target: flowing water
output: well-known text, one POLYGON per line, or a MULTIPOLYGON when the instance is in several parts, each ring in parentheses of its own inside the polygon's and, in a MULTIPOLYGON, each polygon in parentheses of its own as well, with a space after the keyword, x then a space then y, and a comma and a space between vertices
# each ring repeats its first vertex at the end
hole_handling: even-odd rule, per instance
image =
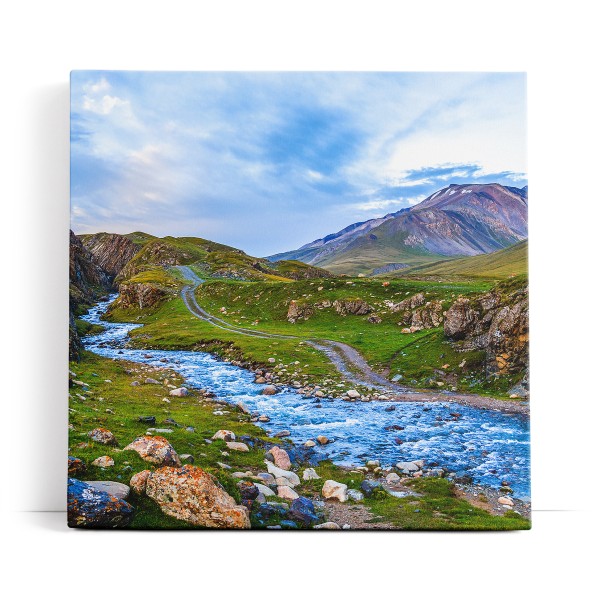
POLYGON ((340 465, 359 465, 370 459, 380 459, 382 466, 390 466, 399 461, 424 459, 428 464, 435 463, 449 471, 472 477, 474 483, 497 487, 506 479, 518 498, 529 499, 529 430, 527 417, 468 407, 450 402, 397 402, 393 411, 385 411, 392 405, 388 402, 358 402, 305 398, 291 389, 269 396, 259 394, 264 385, 254 384, 254 374, 202 352, 134 349, 127 347, 128 333, 141 325, 101 321, 101 317, 114 297, 95 306, 82 319, 106 327, 102 333, 84 338, 85 348, 104 357, 128 360, 175 370, 184 376, 189 387, 209 389, 221 399, 231 403, 243 402, 250 410, 268 415, 272 421, 261 425, 272 432, 288 429, 295 444, 323 435, 336 441, 322 448, 323 453, 340 465), (387 430, 390 425, 402 426, 402 430, 387 430), (461 413, 456 421, 449 413, 461 413), (400 438, 403 443, 398 445, 395 438, 400 438))

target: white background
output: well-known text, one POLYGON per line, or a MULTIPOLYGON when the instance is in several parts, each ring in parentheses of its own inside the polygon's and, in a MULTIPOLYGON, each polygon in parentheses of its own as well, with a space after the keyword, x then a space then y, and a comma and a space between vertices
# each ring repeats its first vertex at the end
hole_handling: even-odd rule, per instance
POLYGON ((0 20, 1 91, 2 305, 3 396, 2 445, 4 518, 10 541, 10 577, 2 583, 16 585, 19 597, 56 588, 65 597, 102 597, 108 588, 124 595, 129 587, 144 595, 213 593, 248 596, 403 595, 498 598, 535 596, 588 598, 591 594, 592 556, 586 542, 597 548, 597 498, 599 370, 598 339, 598 114, 597 23, 589 2, 440 2, 270 1, 170 2, 110 0, 100 2, 30 1, 4 3, 0 20), (508 70, 529 72, 529 136, 532 368, 533 531, 507 534, 374 533, 302 534, 95 533, 66 530, 63 514, 30 512, 63 510, 66 439, 67 273, 69 213, 68 78, 71 69, 226 70, 508 70))

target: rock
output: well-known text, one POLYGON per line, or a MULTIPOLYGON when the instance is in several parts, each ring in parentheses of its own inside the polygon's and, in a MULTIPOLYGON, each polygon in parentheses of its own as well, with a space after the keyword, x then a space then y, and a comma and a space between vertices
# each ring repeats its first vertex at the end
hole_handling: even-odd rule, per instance
POLYGON ((320 530, 341 530, 340 526, 338 525, 334 522, 329 521, 318 525, 313 526, 313 529, 320 530))
POLYGON ((274 476, 272 474, 268 473, 260 473, 256 476, 258 477, 263 481, 265 485, 275 485, 276 481, 274 476))
POLYGON ((300 484, 300 480, 298 476, 294 472, 282 469, 276 466, 269 461, 265 461, 267 468, 268 472, 275 477, 284 477, 290 481, 292 485, 296 486, 300 484))
POLYGON ((132 381, 130 385, 136 387, 136 386, 140 386, 140 383, 137 381, 132 381))
POLYGON ((211 528, 238 529, 250 529, 250 521, 246 507, 236 505, 234 500, 213 477, 197 466, 186 465, 180 468, 168 467, 163 467, 155 471, 149 476, 146 487, 146 493, 148 497, 154 500, 165 514, 193 525, 211 528))
POLYGON ((100 427, 94 429, 88 433, 88 437, 95 442, 106 445, 117 446, 118 444, 116 439, 113 433, 107 429, 100 427))
POLYGON ((255 508, 254 514, 257 519, 261 521, 265 521, 275 516, 282 517, 287 515, 287 506, 283 503, 267 502, 259 505, 255 508))
POLYGON ((184 387, 179 387, 181 388, 176 388, 169 391, 169 395, 171 396, 178 397, 184 397, 189 395, 189 393, 188 389, 184 387))
POLYGON ((268 359, 268 362, 271 363, 275 363, 276 361, 276 359, 271 357, 271 358, 268 359))
POLYGON ((106 468, 114 466, 114 461, 112 457, 108 456, 100 456, 90 463, 94 466, 102 468, 106 468))
POLYGON ((394 305, 389 308, 393 312, 402 312, 410 310, 414 310, 416 308, 424 305, 426 301, 424 293, 421 292, 394 305))
POLYGON ((356 299, 350 300, 336 300, 333 302, 333 306, 337 313, 343 316, 348 314, 355 315, 366 315, 373 311, 373 308, 360 298, 356 299))
POLYGON ((359 399, 361 396, 362 395, 355 390, 353 389, 346 391, 346 395, 350 398, 355 399, 359 399))
POLYGON ((506 496, 500 496, 502 497, 498 497, 498 503, 505 506, 514 506, 514 503, 512 499, 506 496))
POLYGON ((150 425, 155 425, 156 423, 156 417, 154 416, 139 416, 138 418, 138 422, 139 422, 150 425))
POLYGON ((86 483, 98 491, 106 493, 119 499, 124 500, 129 496, 130 491, 130 487, 122 483, 113 481, 86 481, 86 483))
POLYGON ((141 496, 145 494, 147 481, 151 473, 151 470, 144 470, 133 475, 130 480, 129 484, 132 492, 137 495, 141 496))
POLYGON ((316 439, 318 443, 322 445, 326 445, 330 441, 327 437, 323 435, 319 435, 316 439))
POLYGON ((250 410, 241 402, 238 402, 236 405, 239 410, 245 414, 250 414, 250 410))
POLYGON ((133 519, 134 510, 132 506, 124 500, 120 499, 105 492, 99 491, 92 486, 76 479, 68 478, 67 514, 69 527, 108 528, 127 527, 133 519))
POLYGON ((358 490, 352 489, 348 489, 347 492, 347 498, 355 502, 361 502, 364 500, 364 496, 362 492, 358 490))
POLYGON ((86 466, 84 461, 78 458, 69 455, 68 460, 68 475, 73 476, 81 474, 86 471, 86 466))
POLYGON ((324 498, 329 499, 335 499, 341 502, 346 502, 347 498, 347 485, 337 482, 333 480, 326 480, 322 489, 322 494, 324 498))
POLYGON ((397 463, 396 464, 396 468, 405 474, 409 474, 415 472, 419 470, 419 466, 414 462, 399 462, 397 463))
POLYGON ((223 440, 227 442, 231 441, 235 441, 236 437, 234 433, 232 431, 226 430, 219 430, 212 436, 212 440, 223 440))
POLYGON ((130 450, 137 452, 142 459, 153 464, 161 466, 181 466, 181 462, 179 456, 169 442, 164 437, 158 436, 142 436, 137 438, 130 444, 124 448, 125 451, 130 450))
POLYGON ((378 460, 369 460, 371 461, 367 461, 366 465, 369 470, 373 470, 378 467, 380 467, 380 461, 378 460))
POLYGON ((282 438, 289 437, 291 434, 292 433, 288 430, 283 430, 274 434, 273 437, 282 438))
POLYGON ((260 415, 257 420, 260 422, 270 422, 271 419, 266 415, 260 415))
POLYGON ((368 322, 374 324, 378 324, 382 322, 382 318, 375 314, 373 314, 368 317, 368 322))
POLYGON ((285 477, 277 477, 276 480, 276 485, 280 486, 284 486, 295 487, 295 485, 289 480, 285 477))
POLYGON ((289 511, 289 515, 292 519, 301 523, 306 526, 308 526, 314 523, 318 522, 319 518, 316 514, 314 505, 309 499, 302 497, 297 497, 292 503, 289 511))
POLYGON ((393 376, 391 380, 393 382, 397 382, 403 379, 403 377, 401 374, 397 374, 393 376))
POLYGON ((161 385, 161 382, 155 379, 151 378, 146 378, 144 381, 145 384, 161 385))
POLYGON ((258 489, 259 493, 262 493, 265 497, 274 496, 275 494, 276 493, 267 486, 259 483, 255 483, 256 488, 258 489))
POLYGON ((398 474, 394 473, 389 473, 386 477, 386 482, 389 484, 394 484, 399 482, 401 478, 398 474))
POLYGON ((366 479, 361 482, 361 489, 366 497, 368 498, 372 496, 374 491, 378 488, 381 488, 381 484, 382 483, 366 479))
POLYGON ((306 304, 291 300, 289 306, 288 305, 287 320, 291 323, 296 323, 299 319, 308 320, 314 313, 314 308, 310 304, 306 304))
POLYGON ((260 493, 259 489, 254 483, 246 481, 240 481, 237 485, 241 496, 242 502, 245 506, 250 507, 252 501, 256 499, 260 493))
POLYGON ((249 448, 245 443, 239 442, 226 442, 226 446, 231 450, 233 450, 241 452, 249 452, 249 448))
POLYGON ((277 496, 286 499, 293 500, 299 498, 299 495, 290 487, 286 485, 279 485, 277 488, 277 496))
POLYGON ((347 523, 342 526, 342 530, 350 530, 351 528, 351 526, 347 523))
POLYGON ((309 480, 313 480, 320 479, 320 477, 313 468, 306 468, 303 472, 303 480, 307 481, 309 480))
POLYGON ((304 443, 304 445, 305 447, 310 448, 316 446, 316 444, 313 440, 309 440, 304 443))
POLYGON ((288 453, 284 450, 274 445, 265 455, 268 460, 270 460, 278 467, 285 470, 289 470, 291 467, 291 462, 288 453))
POLYGON ((264 395, 273 395, 277 394, 277 388, 273 385, 267 385, 262 389, 261 394, 264 395))
POLYGON ((195 462, 194 456, 190 454, 182 454, 178 456, 183 463, 192 464, 195 462))

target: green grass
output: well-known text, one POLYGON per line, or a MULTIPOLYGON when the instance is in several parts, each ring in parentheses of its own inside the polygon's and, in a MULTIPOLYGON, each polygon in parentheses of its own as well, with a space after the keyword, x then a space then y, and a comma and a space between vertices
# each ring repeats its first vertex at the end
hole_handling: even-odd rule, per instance
POLYGON ((493 253, 449 260, 444 260, 430 263, 396 272, 388 276, 413 276, 418 277, 431 276, 464 278, 469 277, 479 277, 491 279, 504 279, 526 274, 528 270, 528 241, 525 240, 509 247, 493 253))

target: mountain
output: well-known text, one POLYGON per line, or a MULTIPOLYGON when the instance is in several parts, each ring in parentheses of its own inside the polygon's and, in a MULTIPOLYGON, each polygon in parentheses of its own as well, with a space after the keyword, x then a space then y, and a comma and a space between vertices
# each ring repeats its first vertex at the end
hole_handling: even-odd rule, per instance
POLYGON ((470 256, 494 252, 527 238, 527 186, 521 189, 494 184, 451 185, 436 192, 419 204, 379 218, 353 224, 336 233, 314 241, 296 250, 272 256, 268 260, 299 260, 328 269, 335 273, 354 274, 384 267, 393 263, 401 263, 413 266, 450 256, 470 256))
POLYGON ((489 254, 485 254, 463 258, 451 259, 429 263, 419 266, 389 273, 387 277, 402 276, 457 276, 482 277, 494 279, 502 279, 527 274, 528 241, 524 240, 506 248, 489 254))

